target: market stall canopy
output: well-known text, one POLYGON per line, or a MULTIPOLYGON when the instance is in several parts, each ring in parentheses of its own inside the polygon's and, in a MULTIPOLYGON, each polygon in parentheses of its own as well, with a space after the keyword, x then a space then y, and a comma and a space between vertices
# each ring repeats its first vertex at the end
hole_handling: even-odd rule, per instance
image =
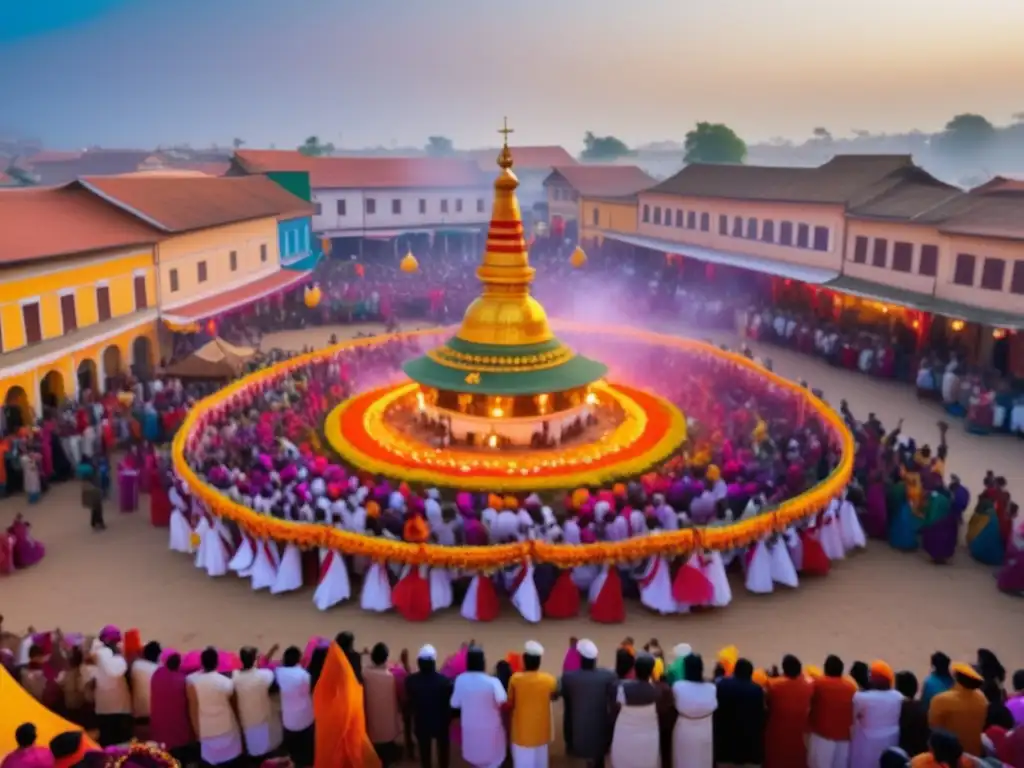
POLYGON ((217 337, 186 358, 169 366, 166 372, 169 375, 184 378, 225 379, 235 377, 242 372, 246 364, 255 354, 255 349, 235 346, 217 337))
MULTIPOLYGON (((4 667, 0 665, 0 760, 18 748, 14 738, 17 727, 26 722, 34 723, 37 730, 37 745, 46 746, 53 737, 71 731, 82 731, 80 727, 65 720, 49 710, 35 699, 10 676, 4 667)), ((96 745, 86 735, 85 742, 88 747, 95 749, 96 745)))

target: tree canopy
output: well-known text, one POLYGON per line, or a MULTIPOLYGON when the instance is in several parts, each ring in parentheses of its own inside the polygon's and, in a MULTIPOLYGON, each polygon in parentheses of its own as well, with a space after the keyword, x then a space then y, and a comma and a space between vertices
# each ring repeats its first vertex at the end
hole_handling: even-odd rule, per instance
POLYGON ((625 143, 616 137, 612 136, 596 136, 593 132, 587 131, 584 138, 584 149, 580 156, 583 161, 611 161, 628 155, 632 152, 625 143))
POLYGON ((323 156, 328 156, 334 153, 335 146, 331 143, 322 143, 316 135, 307 138, 304 143, 297 148, 300 153, 310 157, 323 156))
POLYGON ((986 118, 980 115, 971 113, 963 113, 955 116, 947 123, 943 132, 936 137, 938 148, 943 152, 950 155, 956 155, 975 156, 990 146, 996 137, 996 129, 986 118))
POLYGON ((453 140, 444 136, 436 135, 434 136, 429 136, 425 148, 427 155, 433 157, 451 156, 454 152, 453 140))
POLYGON ((747 154, 747 145, 730 127, 721 123, 698 122, 695 128, 686 133, 684 146, 685 150, 684 161, 688 163, 742 163, 747 154))

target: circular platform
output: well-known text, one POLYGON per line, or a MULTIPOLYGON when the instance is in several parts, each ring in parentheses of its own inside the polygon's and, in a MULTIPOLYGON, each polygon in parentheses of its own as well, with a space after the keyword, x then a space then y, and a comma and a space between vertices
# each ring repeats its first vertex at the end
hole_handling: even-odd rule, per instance
POLYGON ((686 419, 682 412, 665 398, 633 388, 602 382, 594 386, 600 397, 612 401, 624 417, 592 440, 548 449, 489 450, 485 447, 438 447, 397 426, 387 413, 401 400, 415 396, 417 384, 403 383, 360 393, 337 406, 327 417, 323 428, 329 445, 348 463, 375 474, 433 486, 485 491, 550 490, 599 485, 638 475, 668 458, 686 441, 686 419))

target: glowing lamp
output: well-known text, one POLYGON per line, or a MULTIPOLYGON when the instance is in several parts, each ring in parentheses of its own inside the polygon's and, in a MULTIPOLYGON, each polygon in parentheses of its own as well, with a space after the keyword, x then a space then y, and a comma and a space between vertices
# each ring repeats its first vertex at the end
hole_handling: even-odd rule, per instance
POLYGON ((586 396, 585 401, 587 405, 593 405, 597 404, 598 400, 597 396, 594 392, 589 392, 586 396))
POLYGON ((310 287, 307 287, 304 294, 304 302, 307 307, 314 310, 320 303, 322 298, 322 293, 320 288, 317 284, 310 287))
POLYGON ((953 332, 959 332, 963 330, 965 326, 965 321, 957 319, 951 322, 950 327, 953 332))
POLYGON ((421 412, 425 410, 425 395, 421 392, 417 392, 416 397, 418 410, 421 412))
POLYGON ((487 445, 491 448, 496 448, 498 445, 498 435, 493 433, 488 436, 487 441, 487 445))
POLYGON ((494 418, 502 418, 504 415, 504 410, 500 407, 495 407, 491 409, 491 416, 494 418))
POLYGON ((993 339, 997 340, 1001 340, 1007 337, 1007 330, 1002 328, 998 328, 993 330, 992 335, 993 339))
POLYGON ((399 266, 401 271, 407 274, 417 273, 419 267, 418 262, 410 249, 401 261, 399 266))
POLYGON ((362 278, 365 276, 365 267, 359 263, 355 263, 354 270, 357 277, 362 278))
POLYGON ((918 330, 920 327, 920 322, 919 320, 915 320, 912 322, 912 326, 914 330, 918 330))
POLYGON ((215 319, 210 319, 206 325, 206 329, 209 336, 215 336, 217 331, 217 325, 215 319))
POLYGON ((578 245, 574 250, 570 257, 570 262, 571 266, 578 269, 583 267, 587 262, 587 257, 583 249, 578 245))

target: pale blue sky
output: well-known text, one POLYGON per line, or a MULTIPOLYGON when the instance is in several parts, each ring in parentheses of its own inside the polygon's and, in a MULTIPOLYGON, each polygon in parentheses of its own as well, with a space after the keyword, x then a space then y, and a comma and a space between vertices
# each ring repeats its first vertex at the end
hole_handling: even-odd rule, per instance
POLYGON ((680 138, 696 120, 726 121, 750 141, 781 135, 800 139, 820 124, 840 135, 856 128, 874 130, 937 129, 955 112, 976 111, 1001 124, 1024 109, 1024 0, 619 0, 432 0, 3 0, 0 4, 0 130, 35 134, 54 146, 145 146, 186 140, 198 146, 239 136, 253 146, 293 146, 310 134, 344 145, 422 144, 428 134, 446 134, 462 147, 494 144, 502 115, 508 115, 519 143, 561 143, 576 152, 585 130, 618 135, 629 143, 680 138))

